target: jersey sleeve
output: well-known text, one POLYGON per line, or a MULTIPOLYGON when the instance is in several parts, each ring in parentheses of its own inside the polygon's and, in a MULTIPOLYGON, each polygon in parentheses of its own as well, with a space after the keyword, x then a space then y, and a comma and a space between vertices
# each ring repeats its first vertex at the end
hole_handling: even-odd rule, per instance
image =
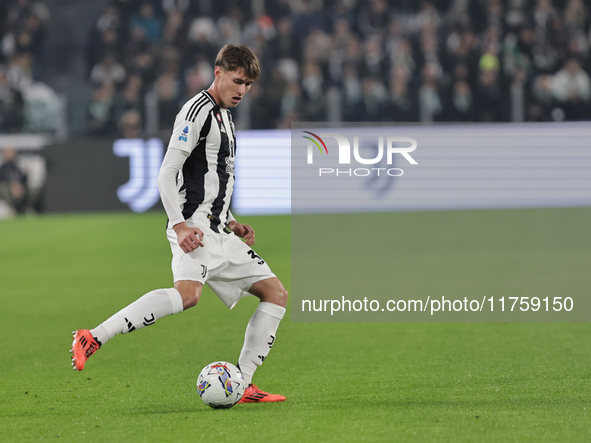
POLYGON ((190 154, 199 141, 199 137, 208 117, 209 112, 212 107, 207 100, 194 99, 196 100, 187 102, 176 116, 170 141, 169 147, 183 151, 190 154))
POLYGON ((185 151, 181 151, 174 148, 167 150, 158 177, 158 186, 164 208, 169 218, 170 227, 185 221, 180 208, 178 192, 176 186, 176 179, 184 164, 188 155, 185 151))

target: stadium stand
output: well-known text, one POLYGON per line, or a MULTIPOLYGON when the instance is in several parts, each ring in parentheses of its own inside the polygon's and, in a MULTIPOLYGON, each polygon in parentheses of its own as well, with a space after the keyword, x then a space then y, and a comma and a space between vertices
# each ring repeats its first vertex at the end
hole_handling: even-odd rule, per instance
POLYGON ((252 90, 249 98, 236 112, 239 129, 286 128, 293 121, 392 121, 397 122, 550 121, 590 119, 590 76, 591 8, 581 0, 437 0, 420 2, 373 0, 366 2, 355 0, 208 0, 197 2, 185 0, 102 0, 83 7, 75 2, 48 0, 10 0, 0 5, 0 127, 3 132, 55 132, 107 136, 120 135, 120 119, 129 109, 139 112, 146 136, 165 133, 176 107, 211 82, 212 58, 225 43, 239 42, 251 45, 261 59, 264 70, 260 82, 252 90), (69 114, 66 122, 60 121, 60 106, 65 106, 57 92, 68 96, 69 114), (72 72, 56 76, 59 66, 66 66, 72 72), (78 66, 83 65, 82 82, 75 79, 78 66), (79 26, 71 26, 73 16, 79 26))
MULTIPOLYGON (((114 1, 109 3, 95 23, 87 53, 89 73, 99 68, 105 59, 116 59, 127 76, 109 80, 117 86, 114 101, 126 102, 121 96, 128 90, 127 79, 141 85, 144 106, 149 102, 160 108, 152 111, 151 126, 145 129, 149 135, 170 126, 172 110, 211 81, 211 61, 219 49, 228 42, 242 42, 253 47, 261 59, 264 70, 262 79, 251 91, 249 103, 237 110, 239 127, 256 129, 289 127, 291 121, 497 122, 506 121, 552 121, 589 119, 591 18, 589 7, 580 0, 454 0, 392 3, 381 0, 363 2, 354 0, 238 1, 195 2, 162 0, 149 2, 133 1, 114 1)), ((149 110, 138 108, 144 122, 149 110)))

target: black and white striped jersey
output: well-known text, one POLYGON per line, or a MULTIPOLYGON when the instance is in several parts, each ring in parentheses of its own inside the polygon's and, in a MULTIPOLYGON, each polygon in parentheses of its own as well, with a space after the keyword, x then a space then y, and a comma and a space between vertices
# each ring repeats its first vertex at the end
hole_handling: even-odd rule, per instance
POLYGON ((230 112, 219 106, 207 91, 202 91, 186 103, 176 117, 169 147, 181 150, 189 154, 177 178, 177 187, 182 214, 185 220, 193 218, 209 219, 212 230, 220 233, 228 221, 228 215, 234 184, 234 165, 236 145, 235 130, 230 112))

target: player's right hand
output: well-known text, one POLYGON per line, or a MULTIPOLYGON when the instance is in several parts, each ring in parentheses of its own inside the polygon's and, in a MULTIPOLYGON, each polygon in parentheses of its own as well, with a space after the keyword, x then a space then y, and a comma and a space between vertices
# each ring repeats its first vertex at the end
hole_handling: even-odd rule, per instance
POLYGON ((202 241, 204 234, 199 228, 193 228, 189 227, 184 223, 180 223, 174 226, 174 230, 176 231, 179 245, 184 252, 188 253, 204 245, 202 241))

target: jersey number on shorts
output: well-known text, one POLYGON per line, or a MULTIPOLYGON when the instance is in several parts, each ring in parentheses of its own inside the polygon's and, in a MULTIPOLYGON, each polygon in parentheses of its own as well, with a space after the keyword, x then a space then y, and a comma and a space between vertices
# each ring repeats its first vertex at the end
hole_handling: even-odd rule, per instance
POLYGON ((262 265, 266 262, 260 257, 260 256, 256 254, 254 250, 250 249, 251 250, 247 251, 248 255, 250 255, 252 259, 253 259, 257 260, 258 258, 257 264, 262 265))

